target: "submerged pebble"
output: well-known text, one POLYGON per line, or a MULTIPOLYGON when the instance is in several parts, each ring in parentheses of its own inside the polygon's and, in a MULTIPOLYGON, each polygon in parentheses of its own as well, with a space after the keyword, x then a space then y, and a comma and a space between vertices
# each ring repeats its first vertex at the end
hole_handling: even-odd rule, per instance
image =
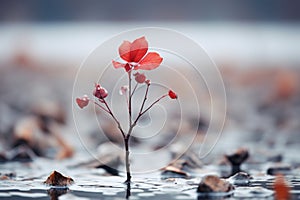
POLYGON ((228 178, 228 181, 233 184, 239 186, 244 186, 249 185, 250 181, 253 178, 250 175, 244 172, 239 172, 234 175, 228 178))

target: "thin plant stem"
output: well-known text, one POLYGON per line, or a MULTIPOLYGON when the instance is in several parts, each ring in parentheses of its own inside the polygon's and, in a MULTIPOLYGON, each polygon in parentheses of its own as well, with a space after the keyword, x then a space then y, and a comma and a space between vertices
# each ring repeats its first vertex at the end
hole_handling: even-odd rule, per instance
POLYGON ((96 105, 106 112, 109 113, 109 111, 97 102, 92 100, 89 101, 91 101, 96 105))
POLYGON ((138 85, 138 84, 137 82, 133 90, 131 96, 130 94, 130 99, 132 97, 136 90, 138 85))
POLYGON ((141 116, 154 106, 155 104, 159 102, 159 101, 169 95, 167 94, 166 94, 162 96, 155 101, 146 109, 141 113, 141 116))
MULTIPOLYGON (((128 132, 127 137, 130 137, 131 134, 133 129, 136 125, 141 116, 142 116, 157 103, 162 99, 166 97, 167 96, 169 95, 167 94, 166 94, 162 96, 152 103, 148 108, 143 111, 141 111, 138 115, 136 119, 133 123, 128 132)), ((146 102, 145 97, 143 102, 143 104, 145 100, 146 102)), ((148 92, 147 90, 146 94, 148 92)))
POLYGON ((132 99, 132 97, 131 88, 132 90, 131 85, 131 71, 128 72, 129 89, 129 103, 128 107, 129 113, 129 127, 131 127, 132 123, 132 107, 131 109, 132 105, 131 101, 132 99))
POLYGON ((161 100, 167 96, 169 95, 167 94, 166 94, 162 96, 152 103, 150 106, 140 113, 139 114, 135 120, 132 125, 135 126, 139 119, 149 110, 156 104, 161 100))
POLYGON ((105 100, 106 99, 102 99, 102 100, 106 107, 108 111, 108 112, 117 124, 118 126, 118 128, 122 134, 123 138, 125 138, 125 134, 122 128, 120 123, 116 118, 111 110, 109 106, 105 100))
POLYGON ((129 153, 130 155, 129 146, 129 140, 130 136, 126 135, 128 136, 125 138, 124 137, 125 151, 125 160, 126 174, 126 178, 127 176, 125 183, 130 184, 131 180, 130 164, 129 159, 129 153))
POLYGON ((144 98, 139 112, 139 116, 141 114, 144 107, 145 103, 147 99, 149 89, 150 85, 151 84, 147 84, 147 86, 144 98))

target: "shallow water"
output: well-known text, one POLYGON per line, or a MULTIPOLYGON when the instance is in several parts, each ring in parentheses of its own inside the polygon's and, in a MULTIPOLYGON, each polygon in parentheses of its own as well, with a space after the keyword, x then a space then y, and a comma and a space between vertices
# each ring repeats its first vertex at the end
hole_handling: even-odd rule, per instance
MULTIPOLYGON (((199 196, 196 192, 197 186, 204 174, 197 177, 192 177, 188 179, 178 178, 171 178, 163 179, 158 172, 150 174, 135 175, 129 191, 123 183, 125 177, 119 176, 105 176, 103 169, 68 168, 68 163, 73 161, 65 161, 61 163, 57 163, 46 159, 37 159, 33 162, 28 164, 13 162, 0 165, 0 171, 4 173, 15 172, 16 176, 9 180, 0 180, 0 198, 13 200, 24 199, 35 199, 39 200, 50 199, 104 199, 124 199, 130 195, 129 199, 135 200, 140 199, 160 199, 164 200, 171 199, 208 199, 204 196, 199 196), (55 169, 75 179, 75 183, 67 188, 61 187, 51 187, 43 184, 49 174, 50 169, 55 169)), ((274 199, 272 190, 274 177, 265 175, 254 175, 248 187, 236 187, 235 191, 230 195, 226 199, 274 199), (269 190, 261 190, 260 186, 269 190)), ((294 175, 289 175, 285 177, 291 186, 292 199, 300 199, 300 176, 294 175)), ((210 199, 224 199, 223 197, 214 196, 210 199)))

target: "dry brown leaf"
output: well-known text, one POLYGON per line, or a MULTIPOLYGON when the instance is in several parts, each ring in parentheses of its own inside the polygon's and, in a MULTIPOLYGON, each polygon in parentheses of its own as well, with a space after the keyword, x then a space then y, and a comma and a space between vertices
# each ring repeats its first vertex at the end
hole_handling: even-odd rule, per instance
POLYGON ((279 173, 276 177, 274 184, 275 198, 277 200, 286 200, 290 199, 290 188, 288 184, 285 180, 284 176, 280 174, 279 173))
POLYGON ((72 178, 64 176, 60 173, 56 171, 53 171, 44 183, 48 185, 55 186, 66 186, 70 185, 74 183, 74 180, 72 178))

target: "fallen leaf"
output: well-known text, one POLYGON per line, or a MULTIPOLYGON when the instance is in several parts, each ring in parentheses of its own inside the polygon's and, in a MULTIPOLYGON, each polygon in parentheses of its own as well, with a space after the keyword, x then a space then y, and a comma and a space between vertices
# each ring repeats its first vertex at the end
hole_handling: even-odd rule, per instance
POLYGON ((74 180, 72 178, 64 176, 60 173, 56 171, 53 171, 44 183, 48 185, 55 186, 66 186, 70 185, 74 183, 74 180))
POLYGON ((280 174, 279 173, 276 177, 274 184, 275 198, 277 200, 286 200, 290 199, 290 188, 288 184, 285 180, 284 176, 280 174))

